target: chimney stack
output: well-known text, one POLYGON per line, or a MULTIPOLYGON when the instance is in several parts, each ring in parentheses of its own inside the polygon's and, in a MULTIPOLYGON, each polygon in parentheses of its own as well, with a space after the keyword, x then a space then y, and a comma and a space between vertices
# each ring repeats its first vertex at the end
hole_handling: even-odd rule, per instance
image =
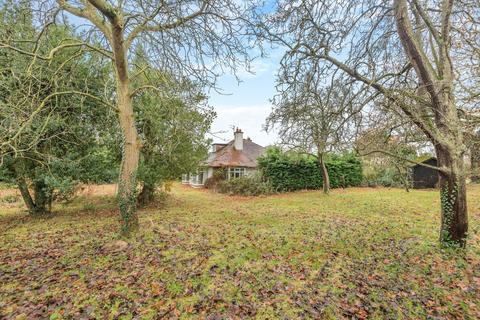
POLYGON ((243 133, 240 129, 238 127, 234 133, 234 148, 237 150, 243 150, 243 133))

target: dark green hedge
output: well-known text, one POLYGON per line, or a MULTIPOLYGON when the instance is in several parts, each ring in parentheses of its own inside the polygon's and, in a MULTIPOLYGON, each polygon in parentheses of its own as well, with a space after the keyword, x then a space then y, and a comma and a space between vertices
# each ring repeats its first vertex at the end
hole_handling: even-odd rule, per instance
MULTIPOLYGON (((306 189, 321 189, 323 183, 320 169, 316 158, 309 156, 302 156, 284 153, 278 148, 270 148, 265 155, 258 159, 259 165, 263 175, 271 184, 276 191, 290 191, 306 189)), ((358 186, 362 183, 362 167, 360 159, 351 153, 342 155, 333 155, 326 160, 326 164, 330 179, 331 188, 358 186)))

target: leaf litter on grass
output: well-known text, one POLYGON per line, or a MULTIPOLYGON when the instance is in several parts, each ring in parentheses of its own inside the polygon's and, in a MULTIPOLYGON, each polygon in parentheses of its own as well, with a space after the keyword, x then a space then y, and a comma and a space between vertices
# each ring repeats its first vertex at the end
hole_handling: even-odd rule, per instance
MULTIPOLYGON (((0 214, 3 232, 0 236, 0 314, 7 319, 139 319, 178 318, 243 319, 247 318, 376 319, 473 319, 480 318, 480 249, 478 239, 478 212, 471 212, 471 232, 468 249, 460 253, 441 249, 437 246, 438 218, 438 195, 435 191, 407 193, 397 189, 357 189, 333 190, 329 197, 318 191, 299 192, 268 197, 239 199, 177 186, 162 208, 153 207, 140 211, 141 231, 126 243, 118 242, 117 217, 112 194, 108 194, 103 187, 98 198, 93 191, 73 201, 68 207, 57 206, 53 217, 46 219, 28 218, 20 207, 14 213, 9 208, 7 220, 0 214), (83 211, 87 200, 101 209, 83 211)), ((473 185, 469 191, 469 205, 474 208, 479 208, 480 188, 473 185)))

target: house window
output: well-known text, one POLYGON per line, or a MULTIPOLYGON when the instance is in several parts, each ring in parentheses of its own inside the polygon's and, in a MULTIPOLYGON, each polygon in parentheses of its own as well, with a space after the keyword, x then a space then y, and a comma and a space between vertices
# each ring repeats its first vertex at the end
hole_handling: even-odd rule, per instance
POLYGON ((197 176, 197 184, 203 184, 204 176, 204 171, 202 170, 200 171, 198 171, 197 176))
POLYGON ((195 173, 193 173, 189 174, 190 180, 189 178, 189 183, 192 185, 203 185, 204 176, 205 174, 203 170, 199 170, 195 173))
POLYGON ((236 167, 232 168, 229 168, 229 179, 237 178, 242 177, 246 174, 246 168, 236 167))

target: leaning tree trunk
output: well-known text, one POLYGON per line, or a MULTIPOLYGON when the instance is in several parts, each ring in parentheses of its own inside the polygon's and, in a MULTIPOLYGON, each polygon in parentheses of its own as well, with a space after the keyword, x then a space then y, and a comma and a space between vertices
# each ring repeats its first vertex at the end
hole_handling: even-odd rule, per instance
POLYGON ((45 215, 51 211, 51 202, 52 200, 48 189, 43 181, 38 181, 34 182, 33 187, 34 195, 32 198, 30 191, 26 182, 22 176, 17 179, 17 184, 25 204, 27 207, 28 211, 31 215, 38 216, 45 215))
POLYGON ((117 82, 118 110, 119 123, 123 134, 123 150, 121 170, 119 179, 118 196, 119 206, 122 222, 121 233, 127 236, 138 228, 138 217, 136 213, 136 194, 137 180, 136 176, 139 162, 140 146, 140 140, 135 126, 130 83, 128 73, 127 52, 124 45, 122 24, 118 23, 112 27, 112 40, 115 62, 116 78, 117 82))
POLYGON ((43 181, 35 181, 33 186, 34 196, 32 197, 26 180, 23 174, 23 171, 20 164, 16 164, 12 167, 16 177, 16 182, 20 192, 23 200, 28 210, 29 214, 37 216, 42 215, 48 213, 51 209, 51 198, 47 193, 47 189, 43 181))
POLYGON ((328 170, 327 170, 324 158, 324 154, 323 153, 319 153, 318 156, 319 165, 321 170, 323 183, 323 191, 325 194, 329 194, 330 188, 330 182, 328 170))
POLYGON ((20 191, 23 200, 30 214, 35 214, 36 212, 35 208, 35 204, 28 188, 28 186, 24 177, 19 175, 16 179, 17 185, 20 191))

